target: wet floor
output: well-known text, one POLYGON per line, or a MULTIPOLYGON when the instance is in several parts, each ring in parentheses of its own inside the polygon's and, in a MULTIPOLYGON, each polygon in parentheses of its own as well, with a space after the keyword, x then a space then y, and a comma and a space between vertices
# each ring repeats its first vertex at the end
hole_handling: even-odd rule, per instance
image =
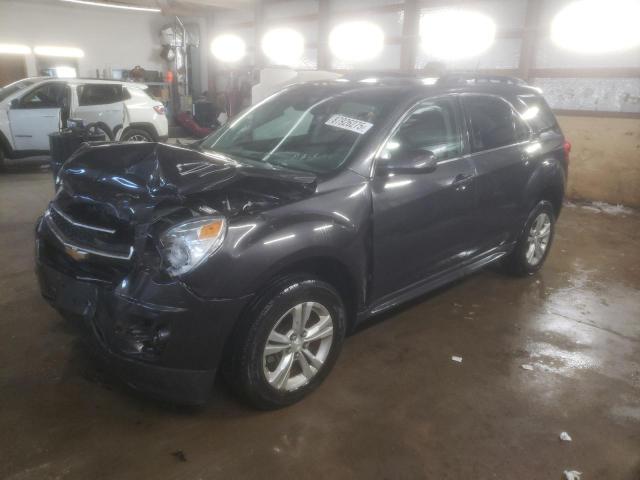
POLYGON ((185 410, 148 401, 117 385, 92 362, 60 318, 39 296, 33 270, 33 225, 52 193, 50 173, 34 169, 0 176, 0 325, 2 329, 0 361, 0 479, 148 479, 311 478, 558 479, 566 469, 583 472, 582 479, 640 479, 640 215, 632 213, 614 215, 578 206, 566 207, 559 222, 555 244, 543 272, 531 279, 512 279, 490 269, 384 316, 349 338, 333 373, 319 390, 301 404, 275 412, 255 412, 237 403, 222 383, 216 386, 212 401, 202 410, 185 410), (569 432, 573 442, 559 441, 561 431, 569 432), (462 356, 462 363, 452 361, 451 356, 462 356))

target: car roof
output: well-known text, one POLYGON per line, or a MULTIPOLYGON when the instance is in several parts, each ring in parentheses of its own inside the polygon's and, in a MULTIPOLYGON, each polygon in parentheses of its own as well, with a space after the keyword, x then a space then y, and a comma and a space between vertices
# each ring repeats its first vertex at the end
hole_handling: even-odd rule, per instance
POLYGON ((389 75, 361 74, 363 73, 330 80, 304 82, 300 85, 315 87, 319 86, 340 85, 346 91, 368 90, 373 93, 377 92, 381 95, 393 94, 406 97, 421 96, 433 96, 448 93, 480 93, 507 96, 527 94, 532 95, 541 95, 541 89, 526 84, 523 80, 513 77, 489 75, 446 75, 441 77, 408 75, 401 74, 389 75))
POLYGON ((41 77, 30 77, 23 80, 32 80, 36 83, 40 83, 48 81, 62 81, 72 85, 89 84, 113 84, 129 86, 142 89, 147 88, 146 83, 128 82, 118 80, 87 78, 63 78, 43 76, 41 77))

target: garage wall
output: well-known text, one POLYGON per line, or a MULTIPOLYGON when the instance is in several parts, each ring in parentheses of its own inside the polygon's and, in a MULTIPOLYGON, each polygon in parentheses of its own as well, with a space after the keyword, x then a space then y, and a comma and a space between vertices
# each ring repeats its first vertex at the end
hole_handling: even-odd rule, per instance
MULTIPOLYGON (((566 51, 553 44, 549 37, 552 19, 570 0, 349 0, 271 0, 259 8, 253 7, 215 14, 209 20, 209 42, 219 33, 236 33, 247 42, 248 54, 234 69, 269 66, 268 61, 259 51, 259 32, 275 26, 286 25, 296 29, 304 36, 307 46, 302 62, 296 68, 315 69, 319 66, 340 71, 346 69, 429 72, 445 69, 518 76, 541 88, 573 145, 571 174, 567 194, 573 198, 624 204, 640 207, 640 48, 605 54, 578 54, 566 51), (452 7, 482 12, 493 19, 497 27, 496 41, 486 52, 463 61, 445 62, 429 57, 418 46, 419 27, 407 28, 426 14, 444 7, 452 7), (335 24, 352 19, 372 21, 382 28, 386 38, 383 52, 373 61, 347 65, 334 58, 327 50, 327 33, 335 24), (322 61, 322 48, 326 53, 326 61, 322 61), (326 25, 322 25, 324 11, 326 25)), ((225 78, 224 72, 230 68, 211 60, 212 72, 209 82, 225 78)), ((215 87, 225 89, 218 81, 215 87)))
POLYGON ((573 147, 572 151, 567 195, 571 198, 583 200, 596 200, 616 204, 640 207, 640 119, 559 116, 558 120, 566 136, 572 143, 573 147))
MULTIPOLYGON (((49 45, 81 48, 85 53, 84 58, 78 59, 80 77, 95 77, 96 69, 102 73, 103 68, 130 68, 138 64, 146 69, 157 70, 165 70, 164 62, 160 57, 159 29, 171 20, 157 13, 133 12, 122 12, 109 9, 67 4, 56 2, 43 3, 26 0, 0 0, 0 43, 24 44, 32 48, 37 45, 49 45)), ((27 74, 32 76, 37 74, 35 56, 30 54, 27 58, 27 74)))

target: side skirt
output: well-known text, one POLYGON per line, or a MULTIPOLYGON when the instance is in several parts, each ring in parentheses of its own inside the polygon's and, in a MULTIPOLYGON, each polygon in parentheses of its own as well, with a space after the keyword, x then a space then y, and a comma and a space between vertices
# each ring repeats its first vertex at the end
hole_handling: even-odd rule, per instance
POLYGON ((382 298, 373 304, 367 309, 358 313, 355 324, 359 324, 372 316, 376 315, 414 299, 445 285, 467 276, 502 258, 512 250, 513 245, 508 245, 493 249, 469 263, 454 268, 423 280, 397 291, 382 298))

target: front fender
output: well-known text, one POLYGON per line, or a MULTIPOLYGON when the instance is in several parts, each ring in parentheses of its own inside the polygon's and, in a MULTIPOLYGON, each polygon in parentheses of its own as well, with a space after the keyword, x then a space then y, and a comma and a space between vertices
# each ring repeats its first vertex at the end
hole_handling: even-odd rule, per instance
POLYGON ((253 218, 240 219, 230 223, 223 247, 205 263, 185 276, 184 282, 198 294, 206 298, 235 298, 254 293, 262 289, 269 280, 279 273, 302 261, 337 262, 352 278, 359 293, 364 291, 362 284, 367 280, 369 243, 371 233, 369 191, 361 188, 358 198, 352 197, 345 201, 345 196, 336 191, 321 197, 315 195, 308 199, 253 218))

